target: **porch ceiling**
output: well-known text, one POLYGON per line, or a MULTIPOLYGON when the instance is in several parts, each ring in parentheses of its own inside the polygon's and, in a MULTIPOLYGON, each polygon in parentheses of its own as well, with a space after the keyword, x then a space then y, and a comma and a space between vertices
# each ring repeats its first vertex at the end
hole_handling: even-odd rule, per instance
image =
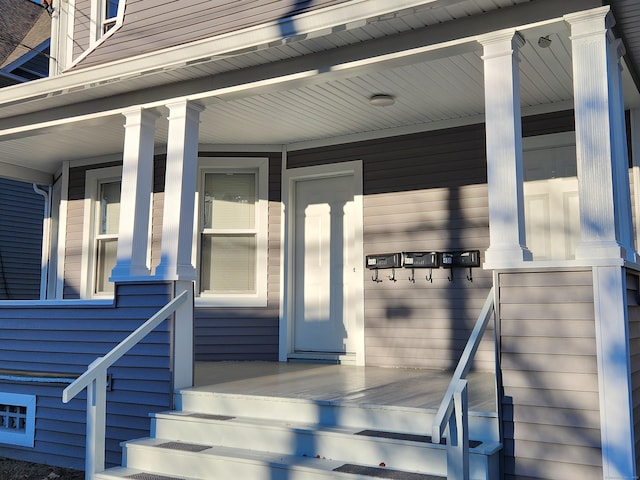
MULTIPOLYGON (((201 115, 200 143, 227 147, 237 145, 286 145, 291 149, 327 142, 339 142, 376 136, 408 133, 459 124, 481 122, 484 114, 483 68, 480 45, 475 42, 461 43, 446 48, 383 60, 362 59, 356 66, 356 60, 363 50, 363 29, 355 29, 348 41, 342 33, 214 62, 204 62, 159 74, 130 78, 126 82, 129 93, 123 93, 122 81, 97 85, 92 89, 69 90, 59 94, 72 104, 67 107, 55 94, 33 101, 33 108, 23 104, 3 105, 0 113, 0 162, 19 168, 0 168, 0 176, 27 179, 32 169, 46 174, 29 177, 43 183, 46 176, 54 173, 65 159, 72 161, 119 154, 124 141, 123 117, 119 114, 121 106, 153 103, 150 96, 145 97, 144 89, 168 99, 167 93, 175 91, 175 97, 189 96, 190 88, 202 88, 203 82, 219 81, 258 67, 269 60, 282 62, 301 61, 301 48, 320 58, 338 44, 352 42, 354 55, 343 62, 340 68, 303 72, 302 68, 291 79, 260 82, 257 74, 253 87, 245 89, 219 88, 197 98, 207 107, 201 115), (45 118, 39 125, 34 113, 38 104, 65 111, 65 116, 77 116, 73 123, 45 118), (393 95, 396 101, 391 107, 373 107, 368 102, 369 96, 381 93, 393 95), (25 125, 10 129, 12 119, 6 118, 12 111, 22 113, 25 125)), ((521 51, 521 102, 523 115, 572 107, 571 49, 568 28, 564 22, 542 24, 520 31, 527 42, 521 51), (552 42, 548 48, 539 48, 537 39, 547 35, 552 42)), ((168 127, 164 107, 159 106, 161 116, 156 133, 156 144, 161 151, 166 144, 168 127)), ((625 68, 626 106, 640 105, 629 69, 625 68)), ((383 59, 384 49, 379 42, 373 51, 383 59)), ((398 43, 412 39, 410 31, 398 43)), ((396 27, 390 34, 397 35, 400 27, 396 27)))

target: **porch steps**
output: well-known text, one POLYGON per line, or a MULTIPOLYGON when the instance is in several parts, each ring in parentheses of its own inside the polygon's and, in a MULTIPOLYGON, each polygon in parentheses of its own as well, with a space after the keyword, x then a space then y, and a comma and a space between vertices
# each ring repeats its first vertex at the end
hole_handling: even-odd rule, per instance
MULTIPOLYGON (((194 389, 182 391, 178 398, 179 411, 155 414, 152 418, 151 437, 124 443, 123 468, 112 469, 96 476, 100 480, 112 480, 126 478, 137 480, 227 480, 235 478, 245 480, 311 480, 330 479, 371 480, 381 478, 404 480, 433 480, 446 478, 446 445, 433 445, 424 434, 429 431, 434 412, 424 409, 356 404, 350 403, 217 393, 194 389)), ((488 415, 474 415, 469 418, 472 432, 480 433, 480 439, 472 444, 470 458, 471 480, 485 480, 497 477, 499 444, 491 438, 495 419, 488 415)))

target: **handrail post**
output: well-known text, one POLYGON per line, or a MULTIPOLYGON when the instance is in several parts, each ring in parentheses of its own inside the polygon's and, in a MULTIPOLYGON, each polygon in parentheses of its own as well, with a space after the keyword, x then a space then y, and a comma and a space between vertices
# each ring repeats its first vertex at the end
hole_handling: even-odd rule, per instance
POLYGON ((185 330, 178 329, 183 333, 179 343, 186 346, 184 351, 176 351, 175 324, 174 328, 174 356, 173 360, 174 380, 176 374, 188 374, 191 383, 193 376, 193 337, 189 341, 185 340, 184 334, 193 334, 193 283, 190 288, 183 287, 168 304, 163 307, 103 357, 97 359, 91 363, 86 371, 72 383, 64 389, 62 396, 63 403, 67 403, 77 396, 83 389, 87 388, 87 412, 86 431, 85 474, 86 480, 93 480, 96 473, 104 471, 105 467, 106 400, 107 376, 108 368, 124 355, 162 322, 174 313, 190 299, 180 315, 183 320, 176 320, 176 324, 185 322, 185 330), (179 354, 186 354, 184 358, 179 354), (177 361, 176 356, 181 357, 177 361))
POLYGON ((468 406, 468 382, 465 380, 460 380, 457 384, 454 393, 454 414, 449 417, 448 425, 449 433, 447 441, 447 478, 450 480, 469 480, 469 449, 468 406))
MULTIPOLYGON (((105 467, 105 444, 106 422, 106 400, 107 372, 105 368, 100 368, 87 389, 87 416, 86 431, 85 476, 85 480, 93 480, 98 472, 104 471, 105 467)), ((90 365, 90 367, 98 363, 101 359, 100 357, 90 365)))
POLYGON ((174 314, 173 337, 173 391, 193 386, 194 370, 193 371, 194 357, 194 320, 193 316, 194 288, 194 283, 191 281, 175 281, 175 293, 176 297, 184 292, 187 292, 187 298, 176 310, 174 314))

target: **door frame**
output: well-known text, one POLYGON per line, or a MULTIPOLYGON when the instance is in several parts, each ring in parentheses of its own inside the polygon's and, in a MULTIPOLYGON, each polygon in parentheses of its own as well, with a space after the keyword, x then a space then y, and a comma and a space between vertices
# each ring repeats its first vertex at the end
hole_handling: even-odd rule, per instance
POLYGON ((346 355, 335 359, 341 363, 365 365, 364 302, 363 212, 362 161, 351 161, 339 163, 288 169, 283 169, 282 182, 282 199, 284 210, 282 270, 283 274, 279 332, 279 361, 287 362, 294 351, 294 302, 294 266, 293 257, 295 249, 295 230, 294 226, 295 210, 295 190, 296 182, 313 179, 319 179, 351 175, 354 181, 354 231, 355 244, 353 248, 354 255, 362 260, 354 265, 356 278, 361 280, 355 282, 351 294, 353 300, 352 306, 354 318, 353 329, 349 334, 354 336, 355 358, 346 355))

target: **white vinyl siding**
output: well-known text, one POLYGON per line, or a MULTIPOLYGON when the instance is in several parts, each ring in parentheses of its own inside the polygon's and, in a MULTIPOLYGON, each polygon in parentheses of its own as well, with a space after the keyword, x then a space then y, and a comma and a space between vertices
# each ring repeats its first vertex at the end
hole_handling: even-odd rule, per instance
POLYGON ((199 226, 196 234, 199 248, 195 255, 199 271, 199 302, 217 306, 267 305, 267 220, 268 214, 267 187, 268 159, 201 159, 199 203, 199 226))

